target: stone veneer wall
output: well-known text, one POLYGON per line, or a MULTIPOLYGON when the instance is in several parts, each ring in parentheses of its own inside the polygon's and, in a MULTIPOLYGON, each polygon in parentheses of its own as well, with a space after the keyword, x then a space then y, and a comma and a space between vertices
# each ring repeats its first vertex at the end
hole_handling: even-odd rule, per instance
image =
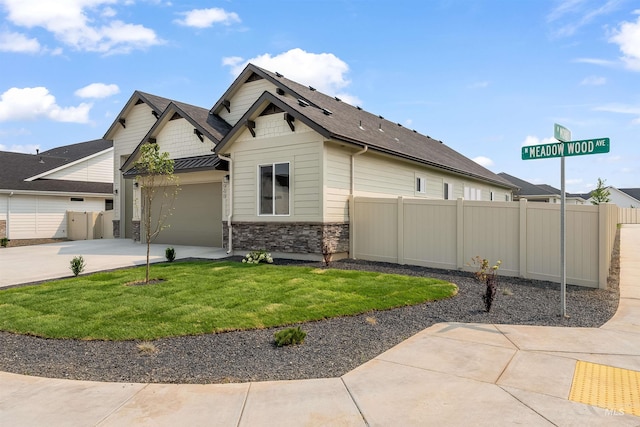
POLYGON ((0 220, 0 238, 4 238, 7 237, 6 230, 6 220, 0 220))
POLYGON ((113 225, 113 237, 116 238, 120 238, 120 220, 114 220, 112 221, 113 225))
MULTIPOLYGON (((349 253, 349 223, 285 223, 269 222, 267 223, 233 223, 233 240, 232 244, 234 250, 266 250, 272 252, 307 254, 316 254, 321 255, 325 246, 331 253, 349 253)), ((228 244, 228 227, 226 221, 223 225, 223 239, 225 248, 228 244)))
POLYGON ((138 221, 134 220, 133 222, 132 220, 132 237, 133 241, 140 242, 141 240, 141 226, 140 221, 138 221))

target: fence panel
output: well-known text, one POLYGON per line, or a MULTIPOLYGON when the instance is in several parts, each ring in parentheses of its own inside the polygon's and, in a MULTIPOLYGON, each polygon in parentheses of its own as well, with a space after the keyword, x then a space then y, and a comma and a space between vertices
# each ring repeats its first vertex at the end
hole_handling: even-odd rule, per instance
MULTIPOLYGON (((502 261, 500 274, 559 282, 561 270, 560 243, 560 206, 552 204, 517 202, 495 202, 430 200, 397 198, 393 199, 354 197, 351 202, 352 210, 351 251, 354 258, 451 269, 474 270, 469 261, 476 256, 489 259, 492 264, 498 259, 502 261)), ((622 215, 616 205, 605 204, 600 206, 570 205, 566 206, 566 261, 567 283, 592 287, 606 287, 606 283, 618 220, 622 215)))
POLYGON ((619 208, 619 213, 618 222, 622 224, 640 224, 640 208, 619 208))

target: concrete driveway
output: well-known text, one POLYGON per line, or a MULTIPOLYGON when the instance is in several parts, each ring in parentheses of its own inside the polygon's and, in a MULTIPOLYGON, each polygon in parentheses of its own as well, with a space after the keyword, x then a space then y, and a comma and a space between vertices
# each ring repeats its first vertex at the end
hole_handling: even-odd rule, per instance
MULTIPOLYGON (((128 239, 106 239, 100 240, 73 241, 31 246, 26 246, 0 249, 0 287, 73 276, 70 267, 70 262, 74 257, 79 255, 83 256, 86 266, 85 273, 94 272, 145 264, 146 260, 146 245, 134 242, 128 239)), ((195 258, 217 259, 227 257, 226 250, 219 248, 184 246, 173 246, 176 252, 176 259, 195 258)), ((159 262, 166 261, 165 254, 166 244, 152 244, 150 254, 151 262, 159 262)))

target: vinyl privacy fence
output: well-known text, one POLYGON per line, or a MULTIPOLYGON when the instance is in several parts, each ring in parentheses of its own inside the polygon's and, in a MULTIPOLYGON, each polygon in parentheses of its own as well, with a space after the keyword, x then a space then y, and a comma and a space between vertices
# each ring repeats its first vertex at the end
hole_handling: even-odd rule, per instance
MULTIPOLYGON (((471 264, 471 259, 476 256, 488 259, 491 264, 501 259, 500 274, 556 282, 560 282, 561 265, 560 258, 560 205, 522 201, 516 202, 491 202, 456 200, 437 200, 355 197, 350 200, 351 215, 350 248, 352 256, 360 259, 447 269, 476 270, 471 264)), ((591 287, 606 288, 618 220, 618 206, 610 204, 596 205, 566 205, 566 261, 567 283, 591 287)))

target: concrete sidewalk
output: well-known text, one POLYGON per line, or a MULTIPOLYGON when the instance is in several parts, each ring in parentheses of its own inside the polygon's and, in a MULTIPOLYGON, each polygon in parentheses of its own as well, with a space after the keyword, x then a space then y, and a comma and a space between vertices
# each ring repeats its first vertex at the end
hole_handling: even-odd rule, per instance
MULTIPOLYGON (((68 277, 73 276, 70 267, 70 261, 76 256, 80 255, 84 258, 86 265, 85 273, 146 264, 146 245, 134 242, 129 239, 105 239, 99 240, 72 241, 31 246, 26 246, 0 249, 0 287, 24 283, 36 282, 50 279, 68 277)), ((219 248, 184 246, 174 246, 176 253, 176 259, 180 259, 193 257, 198 258, 217 259, 227 256, 226 251, 219 248)), ((168 245, 152 244, 150 250, 150 262, 161 262, 166 261, 165 250, 168 245)))
POLYGON ((575 402, 569 399, 580 380, 576 367, 578 363, 590 362, 599 366, 624 368, 631 377, 640 371, 640 226, 624 226, 621 231, 621 299, 617 314, 602 328, 571 328, 449 323, 435 325, 414 336, 340 378, 235 384, 189 385, 102 383, 40 378, 0 373, 0 425, 22 426, 43 425, 87 426, 156 425, 282 426, 319 425, 363 426, 482 425, 635 426, 640 425, 640 418, 629 413, 640 413, 638 384, 616 380, 609 391, 612 396, 624 388, 627 401, 614 401, 598 406, 575 402))

